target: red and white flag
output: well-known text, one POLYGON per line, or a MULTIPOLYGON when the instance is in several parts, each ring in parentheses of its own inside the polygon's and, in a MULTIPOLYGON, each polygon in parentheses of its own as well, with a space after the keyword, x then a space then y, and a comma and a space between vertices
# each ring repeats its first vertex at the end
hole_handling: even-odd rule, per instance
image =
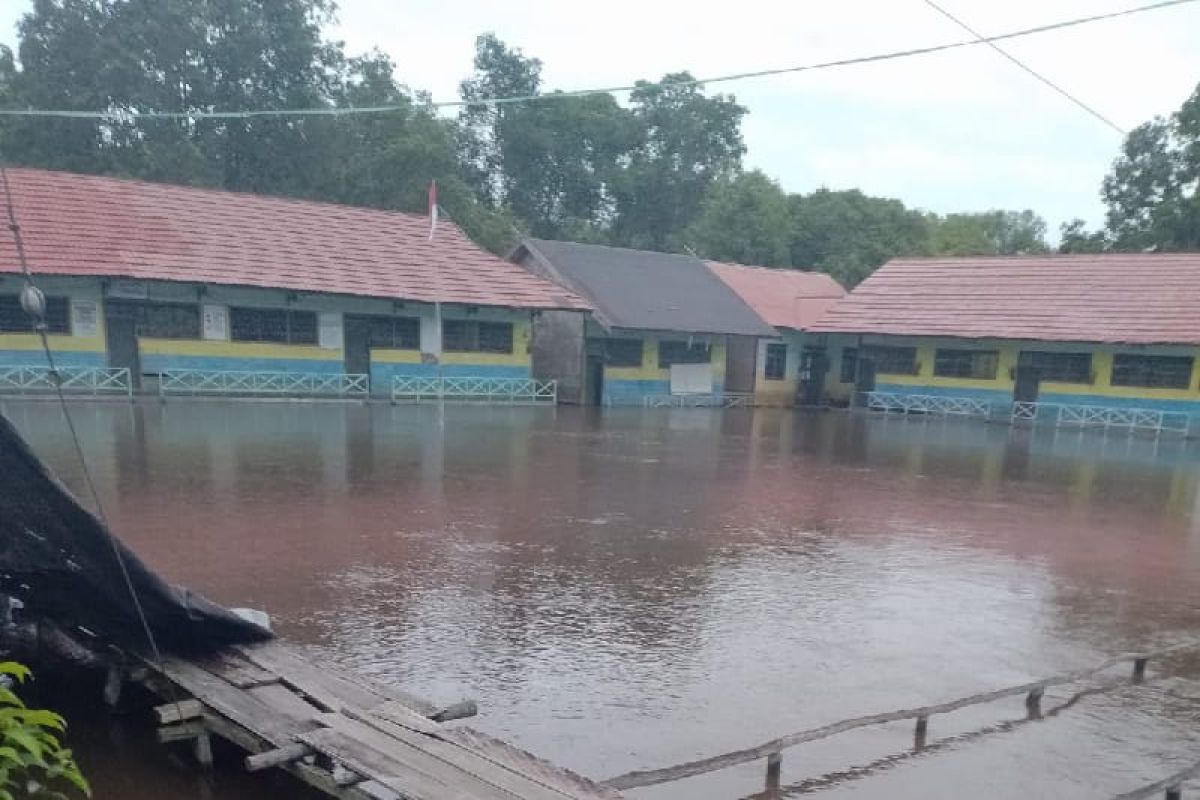
POLYGON ((438 220, 437 188, 436 184, 436 180, 432 180, 430 185, 428 197, 430 223, 429 240, 433 240, 438 220))

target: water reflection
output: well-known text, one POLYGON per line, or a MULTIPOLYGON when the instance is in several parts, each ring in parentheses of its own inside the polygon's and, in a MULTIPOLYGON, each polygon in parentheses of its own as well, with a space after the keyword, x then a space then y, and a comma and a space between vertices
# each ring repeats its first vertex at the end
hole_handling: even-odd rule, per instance
MULTIPOLYGON (((1117 651, 1187 636, 1198 629, 1197 448, 1189 443, 1023 430, 961 421, 887 419, 835 413, 449 408, 441 428, 435 408, 277 403, 172 402, 165 405, 78 404, 76 417, 110 515, 125 538, 163 572, 225 602, 269 609, 284 633, 341 662, 446 702, 475 696, 486 711, 478 724, 587 773, 600 776, 714 753, 845 716, 947 698, 1088 664, 1117 651)), ((1055 719, 1008 735, 1004 745, 975 742, 830 791, 872 797, 951 794, 970 768, 1003 774, 982 797, 1107 795, 1167 771, 1176 755, 1195 750, 1186 703, 1142 706, 1134 693, 1086 701, 1055 719), (1099 778, 1089 771, 1098 751, 1107 759, 1099 778), (1145 748, 1118 744, 1132 730, 1145 748)), ((72 486, 79 478, 57 410, 51 403, 8 403, 3 409, 72 486)), ((897 744, 888 731, 856 735, 785 761, 818 775, 897 744)), ((644 794, 649 797, 727 798, 746 794, 762 778, 757 767, 644 794)), ((1005 718, 986 710, 964 715, 963 726, 1005 718)), ((1194 677, 1200 662, 1181 657, 1172 668, 1194 677)), ((235 787, 213 796, 241 797, 235 787)))

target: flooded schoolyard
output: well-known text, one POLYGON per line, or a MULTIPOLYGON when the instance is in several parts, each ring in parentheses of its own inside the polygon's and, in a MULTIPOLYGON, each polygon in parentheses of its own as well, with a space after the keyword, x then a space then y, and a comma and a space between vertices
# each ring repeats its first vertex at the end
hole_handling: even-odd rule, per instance
MULTIPOLYGON (((447 407, 333 404, 172 400, 168 404, 75 403, 71 406, 110 520, 121 536, 161 573, 225 603, 266 609, 281 634, 330 660, 446 703, 474 697, 483 711, 473 724, 595 778, 716 754, 845 717, 934 702, 1092 665, 1113 654, 1200 637, 1200 445, 959 422, 768 410, 608 410, 447 407)), ((971 734, 1023 716, 1021 698, 932 720, 930 738, 963 737, 917 756, 901 756, 912 739, 908 723, 863 731, 785 752, 784 780, 832 797, 1092 798, 1110 796, 1165 776, 1200 756, 1200 652, 1155 664, 1148 684, 1089 694, 1045 720, 971 734)), ((299 798, 293 783, 244 778, 232 763, 207 783, 153 742, 149 719, 110 722, 69 697, 76 743, 100 798, 299 798)), ((38 401, 2 401, 0 408, 69 485, 78 490, 80 474, 58 406, 38 401)), ((762 787, 762 762, 630 795, 635 797, 733 800, 762 787)), ((1050 710, 1094 682, 1048 693, 1050 710)))

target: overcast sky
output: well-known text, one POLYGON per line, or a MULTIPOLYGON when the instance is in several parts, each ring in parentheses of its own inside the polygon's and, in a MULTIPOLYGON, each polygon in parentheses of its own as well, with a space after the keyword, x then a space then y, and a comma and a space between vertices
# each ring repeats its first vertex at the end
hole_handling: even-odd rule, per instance
MULTIPOLYGON (((1103 217, 1098 187, 1120 145, 1120 136, 983 45, 937 54, 872 64, 722 84, 711 89, 734 93, 749 110, 744 126, 748 163, 775 178, 789 191, 854 187, 935 211, 1033 208, 1049 220, 1052 228, 1077 215, 1096 225, 1103 217)), ((613 0, 601 4, 548 0, 343 0, 334 34, 354 52, 378 47, 393 56, 402 82, 450 100, 471 67, 474 36, 488 30, 543 61, 547 87, 567 89, 626 84, 686 68, 700 77, 824 61, 963 39, 967 35, 921 0, 613 0)), ((1177 109, 1200 81, 1199 2, 1005 42, 1006 48, 1126 129, 1177 109)), ((1148 0, 940 0, 941 4, 980 31, 992 34, 1140 5, 1148 0)), ((13 43, 17 18, 30 7, 29 0, 0 0, 0 34, 13 43)))

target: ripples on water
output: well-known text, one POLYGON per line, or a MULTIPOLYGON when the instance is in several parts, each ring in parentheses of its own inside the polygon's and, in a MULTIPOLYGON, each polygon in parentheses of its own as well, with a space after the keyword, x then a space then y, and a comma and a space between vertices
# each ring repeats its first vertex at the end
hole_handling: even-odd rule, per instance
MULTIPOLYGON (((1198 635, 1197 451, 1179 442, 1013 431, 1002 426, 773 411, 608 411, 448 408, 442 434, 430 408, 173 401, 166 405, 80 404, 77 418, 110 515, 121 535, 165 574, 225 602, 267 609, 281 632, 326 658, 445 702, 474 697, 484 710, 476 724, 596 778, 716 753, 843 717, 942 700, 1093 664, 1111 654, 1198 635)), ((887 760, 912 740, 909 726, 885 726, 787 752, 784 780, 798 781, 877 762, 878 767, 821 784, 828 797, 1098 797, 1154 780, 1199 755, 1195 656, 1171 662, 1172 681, 1089 696, 1051 720, 963 739, 918 757, 887 760)), ((216 789, 196 790, 191 772, 148 745, 116 747, 81 710, 80 745, 104 797, 150 799, 169 781, 174 797, 293 797, 295 789, 219 772, 216 789)), ((70 484, 78 480, 58 412, 48 403, 7 403, 3 409, 70 484)), ((761 763, 642 793, 637 796, 726 800, 760 787, 761 763)), ((952 736, 1020 717, 1019 700, 934 719, 930 736, 952 736)), ((145 733, 136 724, 121 735, 137 744, 145 733)))

